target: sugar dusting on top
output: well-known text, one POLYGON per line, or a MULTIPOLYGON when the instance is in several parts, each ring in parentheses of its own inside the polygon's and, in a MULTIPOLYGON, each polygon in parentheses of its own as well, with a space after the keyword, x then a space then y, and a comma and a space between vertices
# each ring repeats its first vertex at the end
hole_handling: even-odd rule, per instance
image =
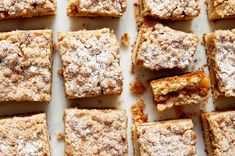
POLYGON ((216 12, 217 13, 222 17, 231 16, 235 16, 235 1, 233 0, 211 0, 212 2, 212 4, 216 12))

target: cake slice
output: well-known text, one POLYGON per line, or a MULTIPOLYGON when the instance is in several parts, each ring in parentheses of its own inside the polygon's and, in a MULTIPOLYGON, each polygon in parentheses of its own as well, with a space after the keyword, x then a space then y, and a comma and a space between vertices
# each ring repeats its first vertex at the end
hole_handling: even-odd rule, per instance
POLYGON ((140 11, 143 16, 148 17, 152 17, 157 19, 170 20, 188 20, 192 19, 196 17, 200 14, 200 9, 199 0, 154 0, 139 0, 140 2, 140 11))
POLYGON ((210 84, 210 80, 208 76, 202 71, 197 71, 199 72, 195 72, 179 76, 169 77, 151 81, 150 85, 152 89, 154 97, 154 101, 157 105, 157 110, 159 111, 163 111, 170 108, 176 106, 194 104, 204 104, 207 102, 209 94, 210 84))
POLYGON ((148 26, 147 24, 143 24, 139 32, 133 51, 133 62, 137 65, 151 70, 172 69, 180 69, 182 70, 187 68, 195 53, 199 44, 199 40, 197 36, 191 33, 187 33, 179 31, 174 30, 159 23, 153 26, 148 26))
POLYGON ((78 155, 91 156, 95 155, 100 156, 113 155, 128 156, 127 130, 127 116, 126 111, 122 110, 110 109, 106 110, 102 110, 90 109, 92 110, 84 109, 66 109, 64 118, 65 128, 65 155, 78 155))
POLYGON ((0 121, 0 155, 4 156, 13 155, 24 156, 28 155, 49 156, 51 155, 50 148, 50 143, 49 145, 50 140, 48 130, 46 119, 46 114, 42 113, 41 114, 37 114, 35 115, 18 117, 6 118, 1 118, 0 121))
POLYGON ((207 6, 208 6, 207 11, 208 9, 208 15, 209 19, 213 20, 220 19, 231 18, 235 18, 235 1, 233 0, 206 0, 207 6))
POLYGON ((1 0, 0 3, 0 20, 18 18, 26 18, 38 16, 50 15, 54 15, 56 12, 56 0, 1 0))
POLYGON ((0 33, 0 84, 0 102, 5 101, 35 101, 39 102, 51 100, 51 79, 52 57, 53 51, 52 34, 52 30, 33 30, 31 31, 15 31, 3 33, 0 33))
POLYGON ((235 111, 228 111, 226 112, 218 112, 206 113, 202 114, 202 118, 204 137, 205 143, 208 156, 230 156, 234 155, 235 151, 235 143, 234 145, 235 139, 235 111))
POLYGON ((175 155, 182 156, 195 156, 196 154, 196 144, 197 140, 196 138, 196 134, 193 130, 193 125, 192 120, 188 119, 181 119, 179 120, 159 121, 155 122, 138 124, 134 125, 133 130, 132 128, 134 150, 135 156, 155 156, 153 155, 162 156, 168 156, 172 155, 177 156, 175 155))
POLYGON ((63 75, 65 83, 65 92, 67 97, 71 99, 74 98, 95 97, 95 96, 111 94, 121 94, 123 85, 123 78, 120 65, 120 48, 115 33, 109 29, 105 28, 98 30, 83 30, 74 32, 62 33, 59 34, 59 44, 60 52, 62 60, 63 68, 63 75))
POLYGON ((80 16, 91 17, 100 16, 119 17, 123 15, 123 14, 126 10, 127 4, 126 0, 69 0, 69 2, 67 10, 67 15, 72 16, 80 16))
POLYGON ((217 98, 221 96, 230 97, 235 97, 235 44, 235 29, 231 30, 218 30, 213 33, 205 35, 204 38, 204 42, 206 49, 210 72, 212 82, 213 92, 214 97, 217 98))

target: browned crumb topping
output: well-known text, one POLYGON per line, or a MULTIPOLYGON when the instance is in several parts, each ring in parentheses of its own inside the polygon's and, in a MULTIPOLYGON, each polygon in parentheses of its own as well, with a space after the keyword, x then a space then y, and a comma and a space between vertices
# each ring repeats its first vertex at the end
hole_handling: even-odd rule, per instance
POLYGON ((179 0, 142 0, 143 10, 144 17, 145 16, 150 16, 162 19, 169 19, 174 20, 181 19, 185 19, 189 18, 190 19, 194 17, 199 15, 200 11, 200 9, 199 0, 183 0, 185 1, 179 0))
POLYGON ((142 123, 147 122, 148 118, 148 115, 144 113, 144 111, 145 105, 143 100, 142 99, 138 99, 137 104, 133 104, 131 107, 132 114, 132 118, 135 123, 137 122, 138 123, 142 123))
POLYGON ((19 101, 50 101, 51 97, 51 73, 52 59, 51 61, 52 53, 52 34, 51 30, 40 30, 36 31, 15 31, 7 33, 1 33, 0 36, 0 82, 0 101, 10 101, 14 100, 19 101))
POLYGON ((50 155, 49 136, 47 130, 46 115, 44 114, 39 114, 37 115, 30 116, 24 117, 17 117, 4 119, 0 119, 0 155, 17 155, 21 156, 32 155, 39 155, 48 156, 50 155))
POLYGON ((222 18, 226 16, 235 16, 235 1, 233 0, 210 0, 213 8, 219 16, 223 17, 222 18))
POLYGON ((46 15, 55 14, 56 8, 56 1, 54 0, 1 0, 0 3, 0 19, 10 18, 25 17, 30 17, 35 16, 46 15))
POLYGON ((106 94, 119 94, 122 92, 123 80, 120 64, 119 44, 118 43, 115 34, 109 29, 104 28, 99 30, 89 30, 91 31, 84 30, 75 32, 71 32, 64 34, 60 34, 59 40, 60 50, 61 55, 63 64, 63 74, 65 82, 65 92, 69 98, 76 98, 96 96, 106 94))
POLYGON ((141 155, 146 156, 151 156, 155 155, 160 156, 173 155, 188 156, 192 156, 196 154, 196 133, 192 130, 193 126, 192 121, 190 120, 176 120, 174 121, 170 121, 151 123, 147 123, 141 124, 136 126, 138 139, 137 142, 138 143, 141 155))
POLYGON ((152 70, 169 69, 177 68, 181 69, 185 69, 189 64, 193 57, 197 49, 199 42, 197 36, 191 33, 187 33, 179 31, 174 30, 168 27, 161 24, 157 24, 152 27, 146 26, 148 25, 143 25, 139 32, 139 35, 136 42, 134 53, 135 53, 134 62, 139 65, 152 70))
POLYGON ((136 80, 130 83, 130 89, 132 92, 133 93, 136 95, 142 95, 146 90, 146 89, 141 80, 137 79, 136 80))
POLYGON ((207 115, 207 121, 209 125, 210 137, 214 156, 233 155, 235 152, 235 143, 234 145, 235 139, 235 113, 233 110, 232 112, 212 113, 207 115))
POLYGON ((126 156, 128 155, 127 146, 127 119, 126 112, 121 110, 88 110, 70 109, 65 110, 65 139, 66 143, 65 147, 65 151, 67 155, 98 155, 103 156, 107 155, 126 156))
POLYGON ((127 6, 126 1, 127 0, 101 0, 103 1, 97 0, 70 0, 67 12, 68 12, 68 15, 76 16, 83 16, 88 15, 89 17, 89 14, 95 16, 115 16, 113 17, 121 16, 125 11, 127 6))
POLYGON ((129 33, 124 33, 122 36, 121 41, 122 39, 122 44, 126 46, 128 46, 130 42, 130 38, 128 34, 129 33))

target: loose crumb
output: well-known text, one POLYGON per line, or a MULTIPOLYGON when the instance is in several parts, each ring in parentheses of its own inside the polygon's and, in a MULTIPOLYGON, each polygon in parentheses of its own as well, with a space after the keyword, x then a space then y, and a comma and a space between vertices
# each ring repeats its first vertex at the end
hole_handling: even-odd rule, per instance
POLYGON ((131 108, 132 113, 132 117, 133 121, 139 123, 143 123, 148 121, 148 115, 144 113, 144 111, 145 105, 143 100, 142 99, 138 99, 137 103, 132 105, 131 108))
POLYGON ((58 140, 64 140, 64 133, 62 132, 56 134, 58 140))
POLYGON ((142 80, 137 79, 135 80, 134 81, 130 83, 130 89, 132 92, 133 93, 136 95, 138 95, 138 96, 143 94, 144 93, 146 89, 142 82, 140 81, 142 80))
POLYGON ((63 75, 63 69, 61 68, 57 70, 57 74, 59 75, 63 75))
POLYGON ((130 38, 128 34, 129 33, 124 33, 121 38, 122 42, 123 45, 128 46, 130 42, 130 38))
POLYGON ((139 7, 139 2, 134 2, 133 5, 135 7, 139 7))

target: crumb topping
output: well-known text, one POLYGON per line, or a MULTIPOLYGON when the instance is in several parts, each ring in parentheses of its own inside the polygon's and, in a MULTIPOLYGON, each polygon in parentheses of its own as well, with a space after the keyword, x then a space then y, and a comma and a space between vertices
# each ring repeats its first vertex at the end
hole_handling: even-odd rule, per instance
POLYGON ((215 149, 213 154, 217 156, 228 155, 233 155, 235 152, 235 143, 234 145, 235 139, 235 112, 226 112, 224 113, 219 113, 215 115, 209 115, 207 119, 210 126, 211 131, 213 138, 212 145, 215 149))
POLYGON ((120 61, 119 46, 116 38, 114 33, 108 29, 103 29, 99 30, 86 31, 86 30, 75 32, 70 32, 66 34, 60 38, 60 46, 61 54, 63 65, 63 77, 64 75, 66 94, 70 97, 87 97, 100 95, 105 94, 120 94, 122 91, 122 84, 123 78, 120 66, 120 61))
POLYGON ((105 155, 128 156, 127 149, 127 119, 126 112, 121 110, 87 110, 69 109, 65 111, 65 132, 66 150, 66 154, 77 155, 94 155, 107 156, 105 155))
POLYGON ((235 96, 235 48, 235 29, 231 31, 225 30, 219 30, 215 32, 214 37, 214 41, 215 49, 212 53, 216 66, 216 76, 219 81, 218 82, 218 87, 221 92, 225 93, 225 96, 235 96))
POLYGON ((137 125, 138 142, 140 149, 141 155, 146 156, 159 155, 157 156, 176 155, 182 156, 195 155, 196 153, 196 148, 195 150, 196 142, 196 134, 192 129, 193 125, 191 121, 187 121, 179 120, 181 121, 176 121, 160 123, 148 124, 137 125))
MULTIPOLYGON (((5 15, 6 16, 18 16, 16 17, 27 15, 29 11, 30 12, 36 12, 34 11, 43 12, 55 12, 56 8, 55 4, 55 0, 1 0, 0 3, 0 20, 2 16, 3 19, 5 15)), ((28 16, 30 16, 29 14, 28 16)))
POLYGON ((51 69, 52 63, 51 59, 52 55, 52 32, 49 30, 41 30, 37 31, 15 31, 7 33, 1 33, 0 36, 0 82, 0 101, 10 101, 14 100, 19 101, 50 101, 51 95, 51 69))
POLYGON ((149 27, 143 26, 140 33, 141 33, 140 39, 139 46, 136 57, 136 63, 152 70, 169 69, 175 68, 184 69, 188 66, 194 55, 197 49, 199 41, 196 35, 179 31, 174 30, 168 27, 164 26, 160 24, 157 24, 153 27, 149 27))
POLYGON ((6 119, 1 119, 0 122, 0 155, 9 155, 9 153, 12 155, 17 155, 21 156, 26 155, 42 155, 49 156, 50 154, 49 143, 46 120, 46 115, 44 114, 38 114, 40 115, 35 115, 28 117, 17 117, 6 119))
POLYGON ((235 15, 235 1, 233 0, 211 0, 212 2, 213 7, 216 11, 221 17, 228 16, 230 16, 235 15))
POLYGON ((200 11, 199 0, 156 0, 142 0, 143 2, 143 14, 146 16, 153 16, 162 19, 182 19, 188 17, 193 17, 199 15, 200 11))

